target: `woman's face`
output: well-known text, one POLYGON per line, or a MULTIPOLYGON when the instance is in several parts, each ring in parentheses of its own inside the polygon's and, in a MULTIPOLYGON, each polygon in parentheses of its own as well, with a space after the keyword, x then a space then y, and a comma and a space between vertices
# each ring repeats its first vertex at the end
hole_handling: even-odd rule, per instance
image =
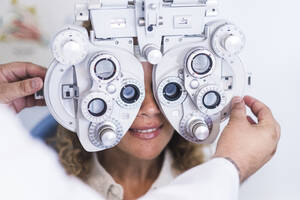
POLYGON ((149 63, 142 63, 144 72, 145 86, 146 96, 145 94, 145 99, 140 109, 136 118, 131 127, 119 144, 116 148, 130 155, 140 159, 147 160, 151 160, 157 157, 162 151, 166 146, 172 137, 174 130, 167 120, 165 118, 159 109, 154 98, 152 90, 152 72, 153 66, 149 63))

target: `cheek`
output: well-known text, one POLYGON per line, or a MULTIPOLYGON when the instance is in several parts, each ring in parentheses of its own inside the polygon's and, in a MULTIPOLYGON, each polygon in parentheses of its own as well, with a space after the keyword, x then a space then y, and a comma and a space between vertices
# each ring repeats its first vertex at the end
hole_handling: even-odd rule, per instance
POLYGON ((171 139, 173 135, 174 130, 170 124, 166 123, 162 129, 160 135, 155 138, 151 140, 142 140, 133 136, 128 132, 123 138, 117 147, 120 150, 126 153, 139 159, 146 160, 151 160, 157 158, 160 154, 165 148, 171 139))

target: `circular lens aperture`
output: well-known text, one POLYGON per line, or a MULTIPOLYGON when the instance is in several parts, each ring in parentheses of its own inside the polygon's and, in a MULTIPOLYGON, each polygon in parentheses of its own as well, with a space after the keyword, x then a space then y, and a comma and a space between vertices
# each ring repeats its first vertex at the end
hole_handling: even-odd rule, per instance
POLYGON ((89 102, 88 106, 88 110, 90 114, 96 117, 100 117, 100 116, 104 115, 107 109, 107 105, 106 105, 105 101, 99 98, 95 99, 94 99, 89 102))
POLYGON ((208 92, 204 95, 203 100, 203 104, 206 108, 210 109, 214 109, 216 108, 220 105, 221 101, 221 97, 219 93, 215 91, 212 91, 208 92))
POLYGON ((101 59, 95 64, 94 71, 97 77, 102 80, 107 80, 111 78, 115 75, 116 71, 116 66, 114 62, 109 59, 101 59))
POLYGON ((212 68, 213 63, 211 57, 209 55, 202 53, 200 53, 193 58, 192 63, 192 70, 196 73, 200 75, 202 75, 208 73, 212 68))
POLYGON ((135 103, 139 98, 140 97, 140 93, 139 88, 134 85, 131 84, 124 86, 121 91, 121 99, 125 102, 129 104, 135 103))
POLYGON ((173 83, 169 83, 164 87, 163 92, 163 94, 166 99, 170 101, 175 101, 179 99, 181 97, 182 93, 182 89, 180 85, 178 83, 172 82, 173 83))

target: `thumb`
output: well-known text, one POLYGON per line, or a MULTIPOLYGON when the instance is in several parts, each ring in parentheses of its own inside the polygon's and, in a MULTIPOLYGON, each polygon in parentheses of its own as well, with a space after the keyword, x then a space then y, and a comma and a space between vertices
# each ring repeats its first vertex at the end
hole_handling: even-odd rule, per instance
POLYGON ((40 90, 43 86, 43 80, 40 78, 31 78, 33 79, 29 79, 17 82, 2 84, 0 86, 0 103, 5 103, 5 104, 9 103, 14 100, 20 98, 24 97, 29 96, 40 90))
POLYGON ((240 97, 235 97, 232 99, 231 106, 231 112, 230 119, 229 123, 231 123, 239 121, 245 121, 246 119, 246 107, 244 102, 242 98, 240 97))

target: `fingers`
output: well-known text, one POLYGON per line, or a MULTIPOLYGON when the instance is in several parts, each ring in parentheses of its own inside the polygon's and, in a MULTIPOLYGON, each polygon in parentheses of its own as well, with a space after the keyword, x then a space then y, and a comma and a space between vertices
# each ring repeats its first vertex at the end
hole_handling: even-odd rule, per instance
POLYGON ((26 97, 24 107, 25 109, 25 107, 28 108, 35 106, 46 106, 46 104, 44 100, 36 100, 33 95, 26 97))
POLYGON ((247 116, 247 119, 250 124, 253 125, 258 124, 249 116, 247 116))
POLYGON ((28 108, 36 106, 46 106, 46 104, 44 100, 38 100, 34 99, 34 98, 33 94, 32 96, 29 96, 25 98, 23 106, 21 102, 20 105, 22 105, 22 106, 18 106, 18 108, 17 112, 19 112, 25 108, 28 108))
POLYGON ((231 109, 230 122, 242 121, 246 121, 246 108, 242 98, 240 97, 234 97, 232 100, 231 104, 231 109))
POLYGON ((245 97, 244 98, 245 104, 250 108, 253 113, 258 119, 259 124, 262 123, 268 122, 272 122, 273 123, 275 121, 271 111, 267 106, 260 101, 252 97, 248 96, 247 96, 245 97))
POLYGON ((24 108, 29 108, 35 106, 45 106, 46 104, 44 100, 36 100, 33 95, 22 98, 21 98, 14 100, 11 104, 7 104, 17 113, 21 112, 24 108))
POLYGON ((29 77, 37 77, 44 78, 46 74, 47 70, 46 68, 30 63, 28 63, 27 67, 26 65, 24 66, 26 73, 29 77))
POLYGON ((33 63, 21 62, 16 62, 12 63, 6 64, 1 67, 2 69, 1 71, 8 80, 8 82, 16 81, 25 79, 26 78, 40 77, 40 78, 44 79, 47 69, 38 65, 32 64, 33 63))
POLYGON ((29 96, 40 90, 43 86, 43 80, 40 78, 31 78, 33 79, 29 79, 22 81, 12 83, 2 84, 0 86, 0 95, 1 93, 0 99, 0 103, 5 103, 5 104, 9 103, 14 100, 20 98, 24 97, 29 96))

